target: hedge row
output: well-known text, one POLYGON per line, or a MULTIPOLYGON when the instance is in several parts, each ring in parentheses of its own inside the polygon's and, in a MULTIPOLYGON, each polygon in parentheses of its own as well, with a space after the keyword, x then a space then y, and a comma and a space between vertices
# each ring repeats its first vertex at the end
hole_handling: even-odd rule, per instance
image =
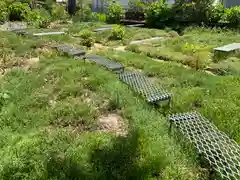
MULTIPOLYGON (((181 23, 192 24, 227 24, 233 27, 240 27, 240 6, 236 6, 229 9, 224 8, 222 4, 213 5, 213 0, 194 0, 190 3, 186 3, 185 0, 176 0, 176 2, 173 6, 169 6, 165 0, 161 0, 151 3, 145 4, 138 0, 134 0, 134 3, 130 0, 130 11, 136 10, 140 12, 144 12, 146 22, 149 27, 161 28, 170 24, 177 24, 181 23)), ((27 21, 35 25, 42 27, 47 26, 50 21, 55 20, 65 20, 69 17, 64 6, 56 4, 54 0, 40 0, 44 2, 39 8, 31 8, 31 0, 26 0, 21 2, 17 2, 10 0, 2 0, 0 3, 0 21, 13 20, 27 21)), ((82 4, 80 5, 76 14, 75 20, 84 21, 95 21, 102 20, 112 23, 119 23, 124 16, 125 12, 121 4, 115 3, 110 3, 108 7, 105 15, 101 14, 93 13, 89 4, 82 4)))
POLYGON ((225 8, 221 3, 214 5, 211 0, 204 0, 198 1, 196 0, 190 3, 187 3, 183 0, 179 0, 171 7, 167 4, 165 0, 161 0, 152 3, 146 7, 145 12, 145 18, 148 26, 153 27, 159 27, 163 25, 163 24, 167 24, 171 22, 177 23, 178 22, 184 22, 198 24, 220 24, 225 23, 231 26, 240 26, 240 6, 236 6, 229 9, 225 8))

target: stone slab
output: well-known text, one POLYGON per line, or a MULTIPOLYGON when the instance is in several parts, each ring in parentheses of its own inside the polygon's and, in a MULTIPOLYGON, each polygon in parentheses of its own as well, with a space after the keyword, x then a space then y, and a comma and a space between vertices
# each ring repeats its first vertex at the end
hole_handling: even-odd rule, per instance
POLYGON ((163 37, 154 37, 152 38, 140 40, 132 41, 131 40, 130 44, 141 44, 151 41, 162 40, 165 38, 163 37))
POLYGON ((95 29, 92 31, 96 32, 99 32, 111 30, 113 28, 111 27, 105 27, 101 28, 95 29))
POLYGON ((143 24, 134 24, 130 25, 125 25, 128 27, 141 27, 145 25, 143 24))
POLYGON ((240 49, 240 43, 234 43, 230 44, 223 46, 215 48, 214 47, 214 51, 229 52, 234 51, 240 49))
POLYGON ((6 31, 11 31, 25 29, 27 28, 27 23, 25 22, 4 22, 4 23, 0 25, 0 29, 6 31))
POLYGON ((34 33, 33 36, 41 36, 52 35, 56 35, 67 34, 64 32, 44 32, 40 33, 34 33))

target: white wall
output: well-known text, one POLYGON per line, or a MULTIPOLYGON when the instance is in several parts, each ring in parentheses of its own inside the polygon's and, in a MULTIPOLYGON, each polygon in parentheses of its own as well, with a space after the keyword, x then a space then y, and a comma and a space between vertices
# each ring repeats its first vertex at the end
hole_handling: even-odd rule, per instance
MULTIPOLYGON (((103 0, 92 0, 92 2, 93 10, 94 10, 98 7, 100 10, 101 8, 101 1, 103 0)), ((128 7, 128 0, 116 0, 116 3, 121 3, 125 9, 126 8, 128 7)), ((104 0, 103 1, 105 5, 105 8, 107 4, 105 0, 105 3, 104 0)))
POLYGON ((234 6, 240 6, 240 0, 224 0, 224 5, 226 8, 230 8, 234 6))
POLYGON ((168 0, 168 4, 171 5, 175 3, 175 0, 168 0))
POLYGON ((56 0, 57 3, 66 2, 68 1, 66 0, 56 0))

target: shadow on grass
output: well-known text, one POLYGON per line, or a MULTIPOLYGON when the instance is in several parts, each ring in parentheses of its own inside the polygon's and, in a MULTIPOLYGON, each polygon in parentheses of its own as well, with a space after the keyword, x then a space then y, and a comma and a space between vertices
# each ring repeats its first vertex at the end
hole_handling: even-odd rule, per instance
POLYGON ((91 162, 91 169, 86 170, 78 164, 76 164, 70 161, 65 161, 59 160, 62 158, 53 158, 49 161, 47 170, 48 172, 48 176, 52 178, 53 177, 59 179, 117 179, 121 180, 130 179, 146 179, 150 177, 157 178, 161 178, 161 173, 165 168, 167 164, 166 157, 163 156, 159 158, 144 160, 144 162, 140 162, 142 158, 141 159, 140 152, 140 146, 139 135, 138 130, 130 133, 127 137, 117 137, 112 145, 101 148, 98 147, 93 149, 90 160, 91 162))

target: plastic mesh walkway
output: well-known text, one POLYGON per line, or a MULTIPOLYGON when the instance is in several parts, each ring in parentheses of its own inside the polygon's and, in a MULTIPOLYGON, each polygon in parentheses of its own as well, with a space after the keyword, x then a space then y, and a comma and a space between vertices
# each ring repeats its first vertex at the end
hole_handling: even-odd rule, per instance
POLYGON ((240 148, 238 144, 234 141, 230 139, 227 135, 220 131, 212 124, 205 118, 198 113, 194 112, 178 114, 170 116, 171 125, 173 123, 179 129, 182 134, 194 144, 197 150, 221 176, 224 179, 240 179, 240 148))
POLYGON ((120 74, 119 78, 128 85, 135 91, 140 94, 144 96, 149 103, 156 103, 159 101, 169 100, 170 103, 171 96, 170 94, 160 87, 153 84, 142 74, 135 72, 125 72, 120 74))
POLYGON ((90 55, 86 55, 85 58, 85 59, 95 62, 95 63, 105 67, 110 70, 112 71, 119 72, 123 72, 124 70, 124 66, 118 62, 106 59, 105 57, 100 56, 92 54, 88 54, 90 55))

